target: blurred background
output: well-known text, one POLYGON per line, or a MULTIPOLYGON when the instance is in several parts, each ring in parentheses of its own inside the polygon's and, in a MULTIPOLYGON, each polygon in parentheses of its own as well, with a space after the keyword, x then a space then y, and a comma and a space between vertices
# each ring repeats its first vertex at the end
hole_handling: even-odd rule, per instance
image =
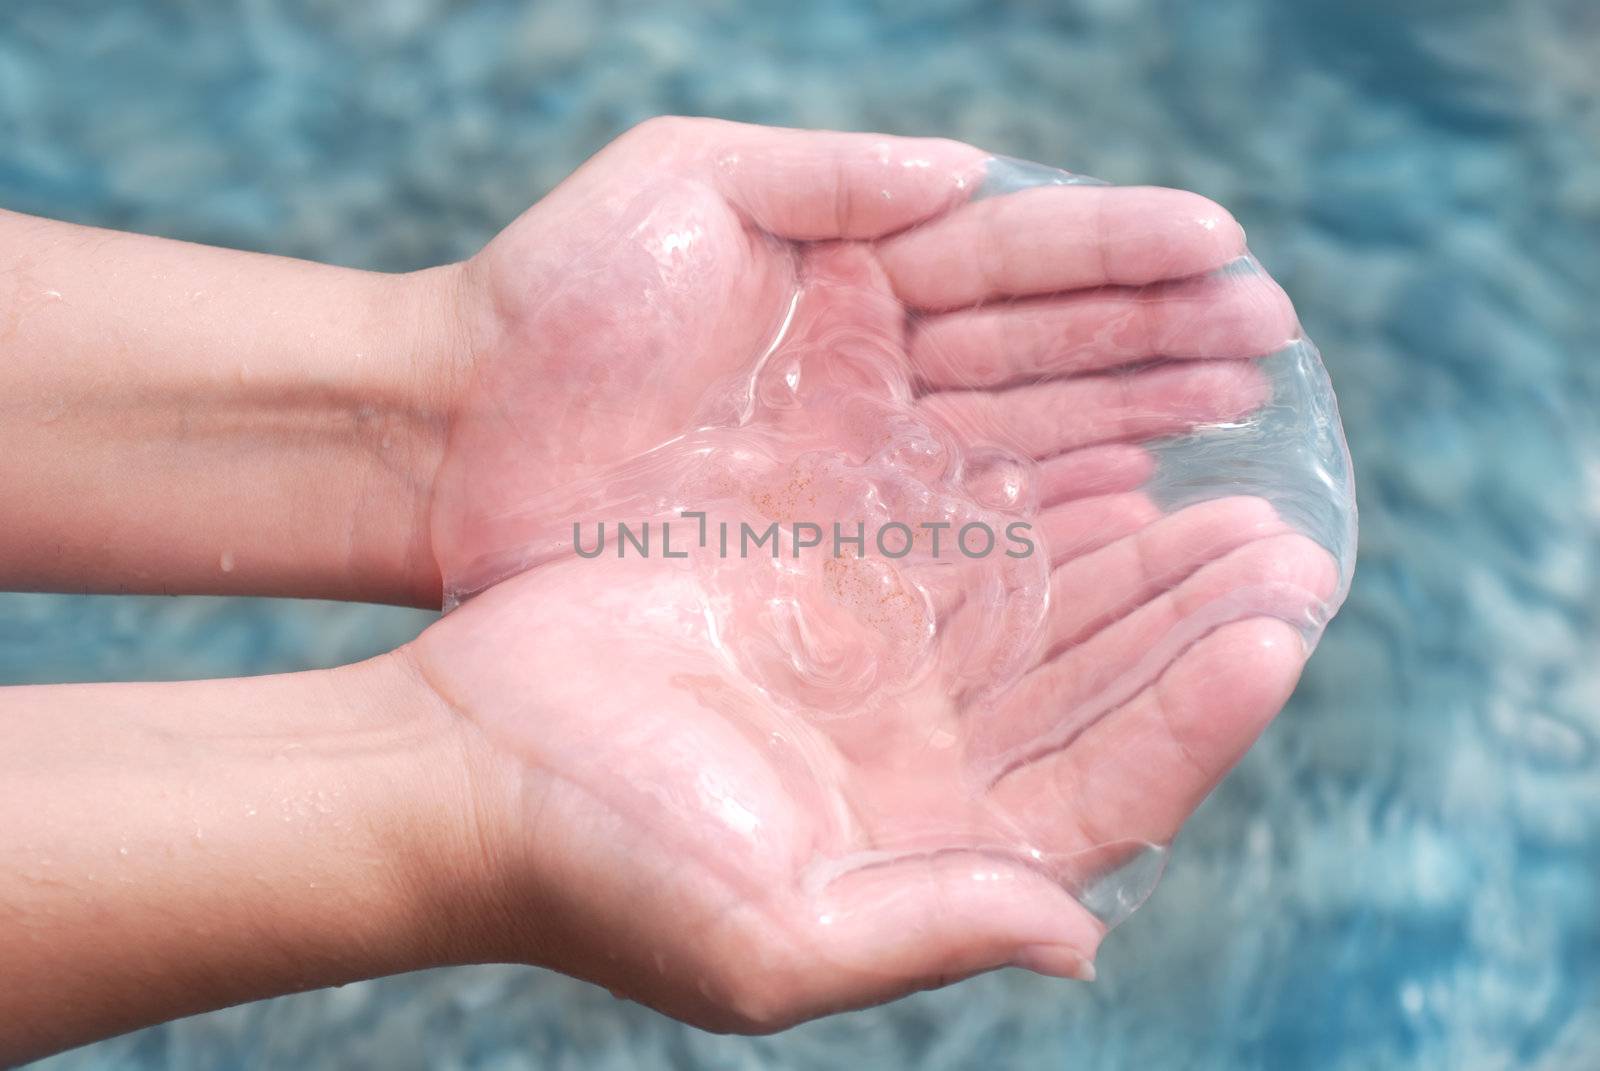
MULTIPOLYGON (((1092 987, 1007 972, 765 1039, 713 1038, 550 973, 501 966, 426 973, 240 1007, 110 1041, 50 1060, 46 1067, 899 1068, 1595 1068, 1600 1062, 1600 234, 1600 6, 1586 0, 1094 0, 639 4, 594 0, 468 4, 446 0, 60 3, 11 1, 0 9, 0 206, 59 218, 377 269, 403 270, 464 257, 614 135, 656 113, 707 114, 756 122, 944 135, 1111 180, 1192 187, 1232 207, 1321 347, 1341 402, 1360 487, 1361 556, 1354 589, 1287 712, 1190 825, 1153 900, 1108 940, 1092 987)), ((429 615, 372 607, 242 600, 98 598, 0 595, 0 682, 172 678, 322 667, 370 655, 414 636, 429 615)))

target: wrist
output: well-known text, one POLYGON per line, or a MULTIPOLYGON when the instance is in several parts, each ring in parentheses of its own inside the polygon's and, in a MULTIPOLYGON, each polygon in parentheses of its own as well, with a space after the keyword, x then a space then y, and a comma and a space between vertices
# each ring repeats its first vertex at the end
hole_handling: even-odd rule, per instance
POLYGON ((411 644, 354 668, 363 675, 366 700, 406 711, 403 717, 437 744, 415 770, 397 770, 391 782, 401 789, 393 807, 387 807, 386 852, 408 905, 406 927, 436 965, 510 961, 559 968, 545 921, 546 862, 536 852, 545 839, 526 826, 527 815, 541 811, 526 770, 506 756, 457 705, 456 697, 439 687, 411 644), (432 786, 422 802, 404 787, 419 776, 432 786))
POLYGON ((369 586, 386 590, 387 600, 435 609, 441 604, 442 584, 432 541, 432 510, 435 484, 448 442, 449 430, 475 346, 467 263, 457 263, 401 274, 363 274, 360 304, 362 350, 382 358, 364 365, 351 421, 359 432, 359 484, 374 491, 365 499, 381 508, 373 509, 355 497, 349 527, 362 559, 352 563, 352 571, 370 575, 369 586))
POLYGON ((432 966, 518 959, 507 933, 513 906, 508 891, 502 762, 472 723, 463 718, 433 687, 406 646, 376 659, 331 671, 349 709, 360 711, 355 721, 380 727, 382 760, 367 768, 372 858, 380 862, 375 879, 385 891, 383 911, 395 947, 404 951, 404 963, 372 964, 374 974, 432 966))

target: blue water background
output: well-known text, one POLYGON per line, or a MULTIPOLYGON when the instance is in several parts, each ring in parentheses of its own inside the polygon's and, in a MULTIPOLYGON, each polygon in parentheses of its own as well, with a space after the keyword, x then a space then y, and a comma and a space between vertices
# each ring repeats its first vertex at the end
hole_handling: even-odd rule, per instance
MULTIPOLYGON (((1190 826, 1154 899, 1107 942, 1093 987, 1004 973, 767 1039, 712 1038, 553 974, 507 967, 434 972, 256 1004, 149 1030, 56 1058, 49 1067, 900 1068, 1600 1068, 1600 353, 1600 5, 1579 0, 1089 0, 1073 4, 923 0, 917 3, 544 3, 122 2, 115 4, 12 2, 0 9, 0 205, 38 214, 373 268, 406 269, 466 255, 613 135, 657 112, 700 113, 770 123, 946 135, 1116 181, 1189 186, 1232 207, 1321 346, 1341 400, 1360 485, 1361 564, 1353 591, 1288 710, 1190 826)), ((416 633, 427 615, 368 607, 239 600, 0 596, 0 681, 19 682, 239 674, 336 664, 386 648, 416 633)))

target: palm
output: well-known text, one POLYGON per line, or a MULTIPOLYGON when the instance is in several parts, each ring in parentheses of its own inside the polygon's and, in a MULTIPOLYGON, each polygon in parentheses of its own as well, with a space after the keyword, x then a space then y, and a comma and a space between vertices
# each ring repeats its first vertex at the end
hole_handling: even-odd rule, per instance
POLYGON ((1195 277, 1243 252, 1238 233, 1206 203, 1171 192, 1054 188, 961 209, 983 161, 963 146, 768 135, 699 124, 637 134, 605 152, 488 248, 478 268, 495 312, 442 476, 436 541, 449 584, 477 597, 425 634, 415 649, 430 680, 514 762, 529 818, 523 842, 563 876, 544 906, 574 935, 609 930, 607 969, 573 950, 574 969, 676 1013, 709 1022, 770 1023, 1012 961, 1073 975, 1091 958, 1106 924, 1093 884, 1143 845, 1164 843, 1288 695, 1307 651, 1292 622, 1330 606, 1340 580, 1331 558, 1253 498, 1220 499, 1164 515, 1140 489, 1151 464, 1139 441, 1245 416, 1263 402, 1263 383, 1247 360, 1292 336, 1293 315, 1265 277, 1221 283, 1195 277), (761 558, 682 562, 570 556, 570 527, 580 512, 621 521, 656 515, 688 500, 732 520, 793 522, 806 507, 827 521, 871 502, 913 525, 930 517, 1030 517, 1042 551, 1025 561, 934 563, 923 547, 895 568, 853 557, 805 566, 761 558), (808 154, 831 154, 829 197, 789 199, 771 180, 808 154), (1044 245, 1035 238, 1041 214, 1067 237, 1044 245), (707 174, 706 162, 732 156, 744 170, 707 174), (974 247, 1003 254, 972 270, 974 247), (851 182, 887 196, 839 196, 851 182), (1154 355, 1191 359, 1146 370, 1154 355), (566 830, 592 832, 550 849, 566 830))
POLYGON ((545 496, 686 431, 709 389, 733 376, 772 331, 794 281, 787 247, 752 238, 736 212, 715 190, 689 172, 694 159, 662 159, 663 146, 636 138, 612 145, 517 221, 482 253, 474 269, 483 274, 492 309, 480 321, 492 325, 480 343, 468 396, 452 430, 452 444, 439 485, 450 498, 436 509, 440 558, 457 568, 518 546, 528 518, 545 496))

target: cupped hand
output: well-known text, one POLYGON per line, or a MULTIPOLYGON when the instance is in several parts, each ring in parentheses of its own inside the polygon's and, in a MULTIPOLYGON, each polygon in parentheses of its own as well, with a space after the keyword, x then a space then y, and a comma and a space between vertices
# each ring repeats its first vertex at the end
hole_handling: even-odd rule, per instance
POLYGON ((493 241, 460 275, 462 334, 471 341, 434 502, 434 545, 448 589, 470 598, 405 650, 420 679, 485 741, 484 826, 517 956, 590 979, 691 1022, 722 1029, 768 1029, 1007 964, 1085 978, 1106 926, 1149 889, 1115 889, 1129 859, 1166 841, 1284 703, 1343 582, 1333 558, 1255 497, 1225 497, 1166 512, 1142 489, 1154 465, 1147 441, 1246 420, 1269 399, 1256 358, 1297 335, 1293 309, 1260 272, 1216 272, 1245 256, 1243 233, 1220 207, 1178 190, 1051 184, 987 197, 997 164, 960 143, 762 129, 694 119, 646 123, 607 148, 493 241), (837 484, 841 503, 886 473, 926 465, 940 494, 915 500, 1029 518, 1040 542, 1034 561, 959 564, 943 590, 850 555, 810 572, 759 558, 718 563, 572 554, 549 529, 571 521, 585 481, 644 481, 627 504, 651 500, 650 470, 626 467, 678 443, 702 490, 755 456, 728 496, 765 519, 795 520, 794 481, 808 459, 838 454, 863 466, 837 484), (813 654, 822 620, 839 659, 869 652, 848 706, 830 706, 782 675, 781 604, 813 654), (849 398, 869 398, 884 427, 852 419, 849 398), (862 591, 894 599, 892 613, 863 610, 862 591))

